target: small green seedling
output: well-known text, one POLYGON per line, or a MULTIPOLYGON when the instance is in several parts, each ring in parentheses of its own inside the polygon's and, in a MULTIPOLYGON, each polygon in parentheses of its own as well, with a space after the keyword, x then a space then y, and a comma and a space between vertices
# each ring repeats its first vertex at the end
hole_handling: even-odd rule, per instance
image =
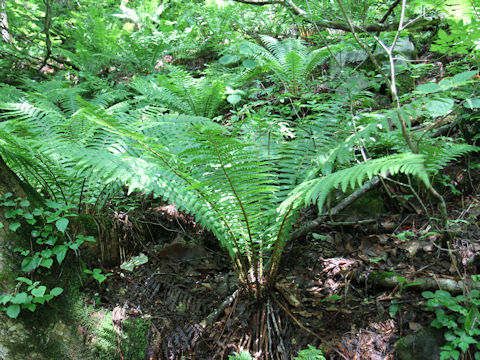
POLYGON ((96 281, 100 284, 104 282, 106 279, 108 277, 114 274, 110 273, 103 274, 101 269, 97 268, 92 269, 94 270, 85 269, 84 272, 88 274, 91 274, 96 281))

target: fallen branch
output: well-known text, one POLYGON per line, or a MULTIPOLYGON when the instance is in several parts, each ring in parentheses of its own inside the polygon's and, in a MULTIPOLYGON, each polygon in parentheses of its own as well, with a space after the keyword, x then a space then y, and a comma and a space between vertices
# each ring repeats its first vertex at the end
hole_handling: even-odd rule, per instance
POLYGON ((224 311, 235 299, 238 295, 239 294, 239 290, 238 289, 234 292, 223 301, 221 305, 212 312, 203 320, 202 320, 200 324, 205 328, 205 327, 213 325, 213 324, 224 311))
MULTIPOLYGON (((291 10, 295 15, 303 17, 306 21, 316 25, 320 29, 331 29, 340 30, 351 33, 352 29, 348 23, 326 20, 314 21, 307 17, 307 12, 299 7, 292 0, 233 0, 241 3, 259 6, 272 5, 279 4, 291 10)), ((399 22, 385 23, 379 22, 381 23, 373 23, 362 26, 354 25, 354 31, 358 33, 370 32, 373 33, 385 32, 398 30, 399 26, 399 22)), ((419 18, 404 22, 407 24, 402 28, 416 28, 440 25, 441 19, 437 18, 431 18, 417 17, 419 18)), ((390 15, 388 11, 386 15, 390 15)))
POLYGON ((387 275, 380 273, 372 273, 368 275, 362 272, 355 271, 349 276, 358 283, 364 283, 366 282, 371 285, 389 288, 394 288, 398 286, 402 286, 406 289, 421 291, 427 291, 444 290, 454 294, 461 294, 472 289, 480 289, 480 285, 469 279, 465 281, 445 278, 423 277, 405 280, 405 278, 400 275, 387 275))
POLYGON ((324 223, 325 219, 329 216, 335 215, 350 205, 356 200, 362 196, 367 192, 377 187, 380 182, 379 178, 375 178, 365 183, 361 188, 360 188, 355 191, 350 195, 344 199, 330 211, 328 215, 324 214, 320 215, 315 219, 308 223, 304 225, 292 233, 290 240, 296 240, 306 236, 308 234, 313 232, 324 223))

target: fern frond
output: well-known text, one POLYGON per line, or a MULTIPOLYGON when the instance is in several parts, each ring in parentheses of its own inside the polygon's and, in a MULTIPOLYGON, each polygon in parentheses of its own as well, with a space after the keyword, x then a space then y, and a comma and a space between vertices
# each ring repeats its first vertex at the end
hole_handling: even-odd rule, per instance
POLYGON ((298 93, 300 85, 306 81, 311 73, 321 62, 327 58, 329 52, 325 49, 321 49, 310 52, 301 40, 293 38, 289 38, 281 41, 263 34, 260 38, 265 47, 249 42, 243 42, 243 49, 245 54, 252 57, 268 71, 273 71, 277 77, 284 83, 287 90, 295 94, 298 93))
POLYGON ((447 141, 445 141, 441 147, 431 145, 424 146, 421 151, 425 156, 425 167, 428 172, 433 175, 437 174, 440 170, 444 168, 449 162, 454 160, 471 152, 480 150, 475 146, 467 144, 458 144, 447 141))
POLYGON ((136 77, 130 84, 141 96, 137 98, 137 102, 145 102, 147 106, 152 106, 152 101, 169 109, 183 114, 210 117, 215 116, 219 108, 224 101, 225 86, 222 81, 205 77, 200 79, 196 79, 186 72, 178 68, 173 67, 169 67, 170 71, 169 76, 158 76, 155 81, 154 79, 136 77))
POLYGON ((321 178, 307 181, 296 188, 293 192, 291 197, 283 204, 283 208, 288 207, 292 202, 297 201, 300 197, 304 199, 305 204, 316 203, 320 209, 322 208, 328 195, 331 190, 341 187, 342 191, 346 191, 349 188, 354 188, 361 185, 365 179, 369 179, 379 174, 385 176, 389 173, 393 175, 397 173, 411 174, 420 178, 425 184, 429 184, 429 180, 424 163, 425 159, 424 155, 409 153, 405 153, 367 161, 349 168, 337 171, 321 178))

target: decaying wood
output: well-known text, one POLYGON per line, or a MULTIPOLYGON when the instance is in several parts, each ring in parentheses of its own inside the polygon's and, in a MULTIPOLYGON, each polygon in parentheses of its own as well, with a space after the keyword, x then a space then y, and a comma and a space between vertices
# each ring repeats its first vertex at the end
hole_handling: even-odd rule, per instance
POLYGON ((472 289, 480 289, 480 285, 469 279, 465 281, 446 278, 434 277, 420 277, 412 279, 407 279, 405 282, 405 278, 400 275, 386 276, 376 273, 368 275, 362 272, 354 271, 350 275, 353 280, 359 283, 365 283, 365 281, 371 285, 389 288, 394 288, 398 286, 404 286, 404 289, 426 291, 445 290, 452 294, 461 294, 472 289))

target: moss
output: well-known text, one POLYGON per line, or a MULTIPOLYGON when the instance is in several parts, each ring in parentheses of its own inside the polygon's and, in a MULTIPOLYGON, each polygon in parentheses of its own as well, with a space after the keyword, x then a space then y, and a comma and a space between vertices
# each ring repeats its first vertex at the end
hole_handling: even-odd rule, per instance
POLYGON ((149 323, 140 318, 135 319, 129 319, 125 321, 124 326, 124 332, 126 336, 126 339, 122 340, 122 351, 125 359, 139 360, 143 360, 144 358, 147 346, 147 335, 149 327, 149 323))
POLYGON ((91 236, 98 237, 98 230, 97 225, 93 217, 89 215, 80 214, 74 218, 70 219, 70 220, 75 227, 77 231, 77 233, 80 233, 86 236, 91 236))
MULTIPOLYGON (((375 217, 386 213, 383 200, 380 194, 377 190, 373 190, 368 192, 360 198, 354 201, 342 214, 346 215, 363 216, 370 216, 375 217)), ((351 194, 354 191, 352 190, 345 195, 351 194)))
POLYGON ((369 279, 375 282, 376 281, 384 280, 385 279, 395 277, 401 277, 401 275, 391 272, 384 271, 382 272, 374 272, 370 274, 369 275, 369 279))
POLYGON ((406 71, 397 75, 396 79, 398 94, 400 96, 405 94, 409 92, 414 88, 415 84, 415 80, 412 76, 410 72, 406 71))
POLYGON ((50 302, 38 307, 34 312, 22 311, 16 323, 25 329, 24 333, 28 341, 13 343, 8 352, 13 359, 19 359, 34 358, 50 360, 65 359, 89 359, 86 355, 87 350, 83 345, 82 338, 77 330, 78 320, 78 315, 75 310, 80 310, 83 306, 84 302, 79 289, 80 285, 75 269, 71 266, 64 268, 62 277, 59 283, 52 277, 44 282, 49 287, 58 286, 64 288, 64 293, 50 302))
POLYGON ((396 344, 397 355, 400 360, 414 360, 418 359, 427 360, 435 360, 440 359, 440 348, 444 342, 442 332, 437 329, 428 328, 420 330, 416 333, 400 339, 396 344))
POLYGON ((117 335, 113 327, 112 320, 112 312, 100 312, 92 314, 96 319, 99 323, 93 330, 92 339, 93 337, 93 351, 96 359, 103 360, 115 360, 118 358, 117 341, 117 335))
POLYGON ((104 360, 114 360, 118 359, 118 342, 120 342, 120 348, 125 359, 134 360, 144 360, 147 343, 147 335, 149 324, 141 319, 127 319, 123 325, 122 330, 119 335, 113 326, 112 316, 112 312, 108 311, 98 311, 90 315, 90 319, 87 321, 92 333, 92 349, 95 359, 104 360))

